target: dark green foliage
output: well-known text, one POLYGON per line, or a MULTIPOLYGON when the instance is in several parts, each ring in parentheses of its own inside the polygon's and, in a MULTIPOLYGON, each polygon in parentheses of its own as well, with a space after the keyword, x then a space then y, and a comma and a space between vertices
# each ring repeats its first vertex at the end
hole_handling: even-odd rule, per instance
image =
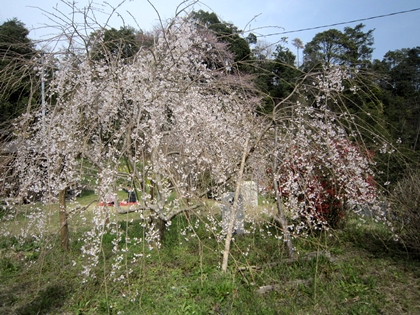
MULTIPOLYGON (((29 32, 26 28, 24 24, 15 18, 3 23, 0 27, 0 130, 8 126, 5 123, 20 115, 35 96, 40 95, 40 86, 33 82, 35 78, 34 65, 31 65, 31 60, 35 55, 36 51, 32 42, 28 37, 29 32)), ((35 82, 39 82, 37 78, 35 82)))
MULTIPOLYGON (((237 27, 230 23, 220 21, 215 13, 211 13, 201 10, 197 12, 193 12, 191 17, 197 20, 202 24, 206 26, 215 33, 219 40, 228 44, 228 47, 231 53, 233 53, 235 62, 244 62, 250 59, 250 54, 249 41, 248 41, 240 36, 241 32, 237 27)), ((254 37, 248 37, 251 41, 255 40, 255 34, 254 37)), ((239 63, 239 67, 242 69, 241 63, 239 63)))
POLYGON ((335 29, 331 29, 316 35, 311 42, 307 43, 304 50, 304 62, 305 68, 309 70, 314 68, 318 68, 323 65, 328 64, 343 64, 343 57, 345 53, 344 49, 343 44, 345 40, 343 33, 335 29))
POLYGON ((400 138, 403 144, 413 150, 418 150, 420 147, 420 54, 420 47, 391 51, 386 54, 381 62, 376 61, 375 66, 375 70, 381 74, 381 81, 379 82, 383 92, 381 99, 384 104, 385 109, 385 113, 392 128, 390 130, 394 139, 400 138))
POLYGON ((276 99, 281 100, 287 97, 292 94, 294 88, 298 80, 302 73, 295 67, 295 55, 288 49, 278 45, 274 54, 274 58, 273 62, 272 73, 274 74, 274 78, 272 89, 270 95, 276 99))
POLYGON ((249 33, 249 34, 246 38, 247 42, 250 44, 256 44, 257 42, 257 36, 255 34, 251 33, 249 33))
POLYGON ((139 33, 133 28, 129 27, 122 27, 118 30, 114 28, 103 31, 98 31, 91 34, 91 53, 93 59, 102 59, 109 60, 119 58, 123 59, 133 57, 139 49, 141 44, 144 44, 145 36, 137 36, 137 34, 143 35, 139 33))
POLYGON ((0 52, 6 57, 12 57, 21 56, 30 57, 33 52, 33 46, 32 41, 28 38, 29 32, 28 30, 22 22, 15 18, 10 20, 3 23, 0 27, 0 52))
POLYGON ((383 108, 383 115, 386 125, 387 132, 380 134, 386 136, 398 149, 400 154, 398 156, 382 157, 384 164, 390 169, 389 178, 392 184, 396 184, 401 178, 406 167, 414 168, 418 167, 420 147, 420 88, 420 77, 419 73, 420 65, 420 47, 416 47, 387 52, 382 61, 376 60, 374 62, 372 68, 378 79, 376 81, 379 91, 376 95, 379 103, 383 108))
POLYGON ((358 24, 355 28, 345 27, 344 32, 334 29, 332 29, 316 34, 312 41, 306 44, 304 51, 304 68, 308 71, 318 68, 324 65, 332 64, 337 65, 345 65, 361 69, 366 67, 370 64, 370 60, 373 49, 373 29, 363 33, 364 24, 358 24))
POLYGON ((257 87, 265 96, 262 106, 262 112, 269 115, 273 113, 273 108, 287 98, 289 102, 281 107, 285 107, 296 101, 297 95, 293 95, 294 88, 295 88, 302 76, 302 72, 295 67, 295 55, 288 49, 279 44, 273 54, 273 59, 260 60, 255 60, 251 63, 254 69, 256 78, 255 83, 257 87))
POLYGON ((356 67, 360 69, 365 68, 370 64, 370 59, 372 55, 374 42, 373 35, 374 30, 370 30, 366 32, 362 31, 365 25, 361 24, 357 24, 354 28, 348 27, 344 28, 345 43, 344 41, 345 51, 345 56, 346 64, 352 67, 356 67))

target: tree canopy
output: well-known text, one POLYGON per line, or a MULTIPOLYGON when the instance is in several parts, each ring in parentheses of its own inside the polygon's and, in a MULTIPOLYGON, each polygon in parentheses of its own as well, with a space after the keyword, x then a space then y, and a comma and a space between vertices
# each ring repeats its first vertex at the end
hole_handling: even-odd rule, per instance
POLYGON ((197 12, 193 12, 192 17, 197 20, 204 25, 210 30, 214 32, 220 41, 227 42, 229 50, 233 53, 235 62, 245 61, 250 59, 251 52, 247 40, 240 36, 241 31, 237 27, 230 23, 224 22, 219 20, 218 16, 213 12, 208 12, 201 10, 197 12))
POLYGON ((95 32, 91 34, 91 53, 94 59, 110 59, 120 57, 124 59, 134 56, 140 47, 140 43, 137 37, 138 32, 133 28, 129 27, 121 27, 119 30, 112 28, 95 32))
POLYGON ((36 52, 34 45, 28 37, 29 31, 22 22, 15 18, 5 22, 0 27, 0 126, 14 118, 18 117, 31 102, 34 95, 39 95, 39 91, 34 86, 35 71, 27 66, 35 56, 36 52))
POLYGON ((385 107, 385 113, 392 127, 390 130, 394 138, 399 139, 412 150, 419 151, 420 121, 420 105, 419 101, 420 93, 420 47, 406 48, 399 50, 387 52, 382 61, 377 60, 374 65, 374 69, 381 75, 380 85, 382 90, 381 99, 385 107))
POLYGON ((358 24, 355 28, 346 27, 343 32, 336 29, 332 29, 316 34, 314 38, 310 42, 305 45, 304 54, 304 60, 305 68, 309 69, 323 65, 329 64, 342 65, 346 65, 352 67, 365 68, 367 63, 369 63, 373 49, 373 29, 363 33, 364 24, 358 24))

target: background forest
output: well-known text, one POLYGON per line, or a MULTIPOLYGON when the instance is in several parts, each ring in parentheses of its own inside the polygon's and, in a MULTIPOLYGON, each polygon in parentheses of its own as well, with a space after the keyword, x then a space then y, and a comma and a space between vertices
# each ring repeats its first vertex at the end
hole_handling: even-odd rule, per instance
POLYGON ((363 24, 320 32, 305 46, 299 38, 285 38, 273 45, 220 19, 215 12, 194 11, 194 2, 185 1, 173 19, 159 22, 151 31, 125 25, 118 29, 103 26, 96 21, 93 7, 80 11, 74 3, 72 19, 63 18, 64 13, 45 14, 56 23, 59 35, 44 41, 28 38, 29 31, 22 21, 12 17, 0 26, 0 227, 0 314, 414 314, 420 311, 418 259, 419 250, 420 142, 420 45, 387 52, 381 60, 372 60, 375 30, 366 30, 363 24), (259 194, 255 205, 244 202, 244 182, 255 184, 259 194), (131 190, 136 203, 126 203, 124 190, 131 190), (289 42, 296 48, 296 53, 286 47, 289 42))

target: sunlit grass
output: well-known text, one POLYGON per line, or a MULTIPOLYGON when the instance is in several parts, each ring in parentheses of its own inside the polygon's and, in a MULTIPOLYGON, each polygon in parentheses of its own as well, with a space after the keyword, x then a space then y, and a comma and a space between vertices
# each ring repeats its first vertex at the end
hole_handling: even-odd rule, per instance
MULTIPOLYGON (((123 268, 118 271, 115 277, 110 276, 116 255, 112 250, 117 236, 107 233, 102 236, 102 250, 99 263, 93 270, 97 278, 88 278, 86 283, 82 284, 81 272, 85 263, 80 250, 84 243, 83 234, 89 227, 94 211, 86 210, 83 215, 87 220, 82 220, 80 215, 70 216, 71 242, 70 252, 64 252, 60 249, 56 226, 58 218, 56 205, 44 209, 53 213, 51 220, 51 233, 45 233, 46 238, 41 240, 29 239, 24 244, 11 236, 0 238, 0 314, 228 314, 420 314, 420 275, 419 262, 410 258, 406 253, 401 254, 398 244, 394 243, 389 232, 380 224, 372 222, 360 225, 358 220, 350 218, 345 229, 331 233, 312 234, 307 237, 293 239, 300 258, 296 261, 289 261, 282 240, 275 238, 280 233, 268 215, 263 217, 254 228, 247 224, 245 229, 252 229, 253 233, 234 237, 228 273, 222 273, 220 269, 223 245, 206 229, 203 221, 193 214, 176 216, 167 232, 160 250, 150 249, 142 243, 127 243, 127 238, 144 237, 143 222, 138 213, 116 215, 119 230, 123 232, 123 237, 118 241, 118 245, 127 249, 123 256, 123 268), (195 227, 196 237, 183 233, 191 224, 195 227), (122 275, 126 276, 129 270, 130 276, 122 280, 114 280, 122 275), (258 293, 265 288, 265 293, 258 293)), ((96 196, 88 194, 80 197, 77 204, 84 206, 95 200, 96 196)), ((207 205, 215 216, 219 215, 214 201, 208 201, 207 205)), ((18 215, 14 223, 18 226, 28 220, 22 215, 18 215)), ((264 204, 270 210, 273 204, 264 204)), ((67 210, 73 211, 70 202, 67 210)))

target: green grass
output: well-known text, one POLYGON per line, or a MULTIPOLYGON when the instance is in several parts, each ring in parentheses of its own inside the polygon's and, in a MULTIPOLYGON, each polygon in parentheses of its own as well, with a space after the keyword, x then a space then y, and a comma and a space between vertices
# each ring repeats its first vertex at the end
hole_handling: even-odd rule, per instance
MULTIPOLYGON (((279 231, 267 222, 261 222, 255 233, 237 237, 233 241, 228 273, 222 273, 220 269, 223 244, 218 243, 213 235, 205 230, 203 223, 196 223, 195 215, 177 217, 166 234, 161 249, 150 250, 141 242, 127 242, 135 237, 144 237, 142 222, 136 214, 122 215, 117 227, 122 233, 120 238, 108 233, 103 235, 99 262, 94 269, 95 278, 90 277, 83 285, 80 274, 85 261, 80 251, 84 243, 80 239, 86 230, 76 217, 70 222, 72 238, 70 252, 63 252, 60 248, 57 235, 53 234, 42 240, 28 238, 24 244, 12 236, 0 237, 0 314, 201 314, 420 314, 420 262, 412 258, 393 242, 386 230, 374 223, 359 226, 355 220, 350 220, 345 229, 330 235, 314 235, 293 241, 301 257, 295 262, 288 261, 283 242, 274 237, 279 231), (113 248, 117 241, 119 248, 128 248, 123 254, 122 268, 111 278, 112 265, 122 252, 114 253, 113 248), (181 234, 191 222, 196 229, 197 237, 181 234), (331 259, 322 255, 304 256, 315 251, 329 251, 331 259), (261 294, 256 290, 269 286, 273 289, 261 294), (113 281, 124 274, 125 280, 113 281)), ((81 198, 94 198, 89 195, 81 198)))

